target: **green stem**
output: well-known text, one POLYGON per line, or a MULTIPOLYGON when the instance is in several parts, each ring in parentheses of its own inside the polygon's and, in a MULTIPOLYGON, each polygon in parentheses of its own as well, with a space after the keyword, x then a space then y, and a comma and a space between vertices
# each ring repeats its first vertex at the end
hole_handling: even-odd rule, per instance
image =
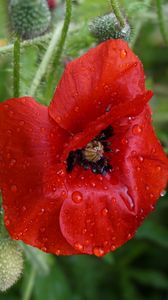
POLYGON ((168 39, 166 30, 165 26, 163 13, 162 6, 162 1, 160 0, 156 0, 157 12, 159 22, 160 30, 161 33, 164 41, 167 46, 168 44, 168 39))
POLYGON ((138 22, 137 23, 133 31, 133 34, 129 45, 131 45, 129 46, 133 49, 139 36, 139 34, 141 30, 142 26, 142 22, 140 21, 138 22))
POLYGON ((54 62, 54 66, 57 66, 58 64, 62 53, 66 38, 70 23, 71 19, 72 11, 72 1, 70 0, 66 0, 66 12, 65 16, 64 23, 62 30, 61 37, 58 45, 57 50, 55 54, 54 62))
POLYGON ((110 3, 114 13, 119 22, 121 26, 122 29, 125 25, 125 20, 121 12, 119 4, 117 0, 110 0, 110 3))
POLYGON ((36 73, 30 88, 30 90, 29 94, 32 96, 34 96, 38 87, 39 86, 42 79, 47 69, 51 58, 53 54, 57 43, 60 36, 61 26, 62 28, 62 21, 59 25, 58 23, 52 37, 46 52, 38 69, 36 73))
POLYGON ((16 38, 16 40, 14 44, 13 59, 14 59, 13 68, 13 81, 14 97, 17 98, 18 98, 20 94, 20 39, 18 38, 16 38))
POLYGON ((36 275, 36 271, 33 267, 32 269, 29 277, 28 283, 25 290, 24 289, 24 293, 22 299, 23 300, 29 300, 31 297, 32 293, 35 280, 36 275))
MULTIPOLYGON (((46 43, 51 39, 52 35, 53 34, 49 33, 47 34, 46 34, 40 37, 35 38, 31 40, 28 40, 21 42, 20 41, 20 45, 21 49, 28 48, 26 47, 33 46, 38 46, 43 45, 44 42, 46 42, 46 43)), ((13 44, 9 44, 9 45, 1 47, 0 48, 0 55, 5 55, 6 53, 6 55, 10 54, 13 50, 14 46, 13 44)))
MULTIPOLYGON (((30 96, 34 96, 39 85, 42 79, 48 68, 51 58, 54 66, 58 66, 57 65, 61 56, 69 27, 71 19, 72 4, 72 0, 66 0, 66 12, 63 26, 63 28, 61 23, 62 30, 61 31, 61 36, 60 33, 60 26, 57 25, 57 27, 54 33, 48 48, 41 63, 33 80, 32 84, 30 88, 30 96), (57 41, 58 43, 56 53, 54 54, 57 41), (52 58, 53 54, 54 56, 54 61, 52 58)), ((55 72, 55 67, 54 70, 55 72)))

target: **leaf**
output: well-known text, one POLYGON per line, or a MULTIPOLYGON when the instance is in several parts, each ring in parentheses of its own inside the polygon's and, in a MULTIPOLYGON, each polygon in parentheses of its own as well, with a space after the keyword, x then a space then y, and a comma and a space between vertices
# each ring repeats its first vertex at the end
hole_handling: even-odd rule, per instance
POLYGON ((49 265, 48 261, 47 261, 50 255, 43 252, 33 247, 27 245, 21 242, 20 243, 20 244, 25 253, 27 258, 30 262, 32 265, 40 275, 47 275, 49 272, 49 265))
POLYGON ((34 298, 32 299, 39 300, 57 300, 55 299, 62 300, 68 300, 73 299, 70 288, 69 287, 69 283, 64 273, 56 262, 55 258, 55 262, 52 267, 51 272, 47 275, 49 276, 43 277, 37 276, 35 286, 33 292, 34 298))
POLYGON ((151 241, 163 247, 168 248, 168 230, 164 227, 161 225, 155 223, 149 220, 147 220, 139 229, 136 235, 136 238, 141 239, 146 239, 151 241))
POLYGON ((130 271, 129 270, 129 275, 134 279, 139 282, 139 283, 144 285, 149 286, 160 289, 167 290, 168 290, 168 277, 166 276, 162 273, 158 271, 153 270, 135 269, 130 271))

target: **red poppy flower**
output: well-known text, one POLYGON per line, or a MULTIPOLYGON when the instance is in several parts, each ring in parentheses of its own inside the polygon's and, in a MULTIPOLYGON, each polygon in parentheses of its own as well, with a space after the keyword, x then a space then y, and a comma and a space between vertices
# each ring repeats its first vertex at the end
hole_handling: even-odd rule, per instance
POLYGON ((93 254, 100 256, 114 250, 129 240, 143 220, 153 208, 162 191, 166 187, 168 176, 168 161, 151 125, 151 112, 147 103, 152 96, 152 92, 145 89, 143 65, 123 40, 109 40, 90 50, 86 54, 67 65, 65 72, 56 90, 49 108, 37 103, 30 96, 6 101, 0 105, 0 184, 2 191, 6 226, 13 239, 19 239, 29 244, 48 252, 65 255, 79 253, 93 254))

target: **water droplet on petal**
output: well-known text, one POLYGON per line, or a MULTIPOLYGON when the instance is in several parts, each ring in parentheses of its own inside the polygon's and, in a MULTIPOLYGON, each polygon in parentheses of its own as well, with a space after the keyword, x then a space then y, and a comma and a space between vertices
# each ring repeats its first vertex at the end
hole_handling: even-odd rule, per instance
POLYGON ((116 250, 116 246, 114 245, 111 246, 111 251, 115 251, 116 250))
POLYGON ((143 133, 142 132, 142 127, 138 125, 134 125, 132 129, 133 134, 136 135, 143 133))
POLYGON ((58 248, 55 253, 58 257, 61 253, 61 252, 58 248))
POLYGON ((94 249, 93 247, 93 252, 95 256, 100 257, 104 255, 105 254, 103 249, 100 247, 95 247, 94 249))
POLYGON ((45 252, 47 251, 47 248, 46 247, 42 247, 41 250, 45 252))
POLYGON ((23 212, 27 211, 26 210, 26 206, 23 206, 22 209, 23 212))
POLYGON ((123 145, 129 144, 128 143, 128 139, 124 138, 121 140, 121 141, 123 145))
POLYGON ((107 216, 108 212, 109 212, 107 208, 104 208, 102 211, 102 215, 105 216, 107 216))
POLYGON ((16 185, 12 185, 11 187, 11 191, 14 193, 18 192, 17 191, 17 186, 16 185))
POLYGON ((81 251, 83 251, 84 247, 81 243, 77 242, 76 242, 74 246, 76 250, 81 251))
POLYGON ((129 241, 132 237, 133 236, 129 233, 127 237, 129 241))
POLYGON ((160 194, 161 197, 165 196, 167 191, 165 190, 163 190, 160 194))
POLYGON ((139 156, 139 161, 141 162, 145 161, 144 160, 143 156, 139 156))
POLYGON ((127 51, 124 49, 123 48, 120 52, 120 56, 122 60, 123 59, 126 58, 127 54, 127 51))
POLYGON ((83 199, 83 197, 81 193, 82 192, 76 191, 72 193, 72 201, 75 203, 80 203, 83 199))
POLYGON ((19 123, 20 126, 23 126, 25 123, 22 119, 19 123))

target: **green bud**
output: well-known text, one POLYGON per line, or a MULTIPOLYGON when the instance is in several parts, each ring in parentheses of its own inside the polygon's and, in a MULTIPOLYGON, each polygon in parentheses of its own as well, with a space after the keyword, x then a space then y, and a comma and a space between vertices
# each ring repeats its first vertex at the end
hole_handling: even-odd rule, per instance
POLYGON ((4 239, 1 239, 0 242, 0 291, 5 291, 9 288, 14 285, 21 275, 23 268, 23 260, 22 251, 21 249, 16 242, 8 238, 4 239))
POLYGON ((12 28, 17 35, 24 39, 30 39, 41 35, 46 32, 50 24, 51 18, 51 14, 46 0, 10 0, 9 7, 9 11, 11 20, 11 24, 12 28))
POLYGON ((92 34, 100 41, 104 41, 112 38, 115 39, 123 39, 129 42, 131 31, 130 27, 128 23, 125 23, 125 25, 122 29, 114 13, 110 13, 96 18, 90 23, 89 28, 92 34))

